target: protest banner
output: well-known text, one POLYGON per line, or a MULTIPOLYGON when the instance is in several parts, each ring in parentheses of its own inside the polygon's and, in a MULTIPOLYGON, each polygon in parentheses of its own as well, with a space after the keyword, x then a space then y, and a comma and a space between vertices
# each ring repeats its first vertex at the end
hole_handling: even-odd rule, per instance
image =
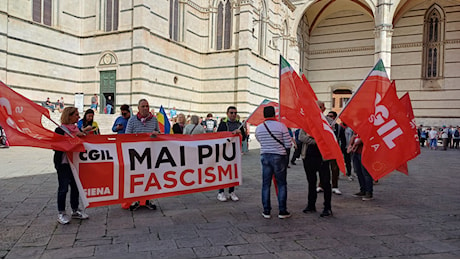
POLYGON ((71 152, 67 153, 85 208, 149 199, 173 196, 220 189, 242 184, 240 136, 234 135, 229 132, 207 134, 191 135, 160 135, 152 137, 148 134, 137 134, 90 136, 83 138, 84 152, 71 152))

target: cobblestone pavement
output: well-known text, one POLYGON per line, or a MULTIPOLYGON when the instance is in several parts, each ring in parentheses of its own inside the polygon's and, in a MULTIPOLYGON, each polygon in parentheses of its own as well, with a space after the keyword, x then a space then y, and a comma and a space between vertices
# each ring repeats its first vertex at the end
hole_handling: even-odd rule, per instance
MULTIPOLYGON (((240 198, 239 202, 218 202, 214 191, 161 199, 157 200, 158 208, 155 212, 142 208, 134 212, 124 210, 118 205, 86 209, 91 218, 85 221, 73 220, 69 225, 61 225, 56 222, 57 213, 56 204, 57 177, 52 165, 52 151, 26 147, 14 147, 0 150, 0 258, 375 258, 460 258, 460 159, 460 150, 436 151, 424 149, 419 157, 409 163, 410 176, 395 172, 380 181, 374 188, 374 200, 365 202, 351 196, 358 191, 358 181, 349 181, 342 176, 338 185, 344 195, 332 195, 333 218, 320 218, 318 213, 305 215, 301 210, 306 206, 307 184, 301 160, 288 170, 288 210, 294 215, 290 218, 281 220, 276 217, 277 210, 273 210, 271 219, 265 219, 261 216, 260 165, 258 150, 252 150, 243 157, 243 184, 235 190, 240 198)), ((320 193, 316 207, 321 210, 323 199, 320 193)), ((272 207, 277 208, 275 196, 272 189, 272 207)))

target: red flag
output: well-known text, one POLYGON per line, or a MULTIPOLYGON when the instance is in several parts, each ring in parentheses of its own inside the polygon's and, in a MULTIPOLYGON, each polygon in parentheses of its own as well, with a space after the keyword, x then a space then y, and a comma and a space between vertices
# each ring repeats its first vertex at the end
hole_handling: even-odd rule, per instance
POLYGON ((276 118, 278 119, 279 112, 278 109, 279 104, 277 102, 271 101, 267 99, 264 99, 261 103, 252 113, 246 120, 247 123, 254 125, 258 125, 264 122, 265 120, 263 112, 264 108, 264 107, 271 106, 275 107, 276 118))
POLYGON ((60 135, 43 127, 41 123, 42 116, 50 118, 48 109, 41 106, 26 98, 0 82, 0 124, 4 128, 11 146, 27 146, 64 151, 84 151, 84 148, 79 138, 75 138, 60 135))
POLYGON ((409 118, 407 116, 407 111, 405 107, 398 98, 394 82, 393 81, 383 98, 377 93, 374 99, 373 105, 370 109, 371 115, 366 122, 364 127, 370 129, 370 135, 361 137, 364 143, 362 155, 362 163, 376 181, 418 155, 417 150, 414 144, 414 131, 411 126, 409 118))
POLYGON ((388 77, 382 60, 379 60, 361 85, 355 92, 346 105, 339 114, 339 118, 344 122, 352 129, 362 137, 366 138, 372 134, 371 130, 368 126, 368 118, 373 114, 374 102, 377 92, 382 97, 384 96, 390 85, 390 81, 388 77))
POLYGON ((309 92, 309 95, 313 97, 315 101, 318 100, 318 99, 311 86, 305 75, 306 74, 302 74, 302 80, 305 85, 305 91, 309 92))
MULTIPOLYGON (((414 144, 417 156, 418 155, 419 155, 421 151, 420 150, 420 146, 418 138, 417 129, 415 121, 415 117, 413 111, 410 98, 409 93, 407 93, 401 97, 400 100, 406 109, 408 119, 410 120, 410 123, 413 130, 414 138, 414 144)), ((404 164, 398 167, 397 170, 408 175, 408 170, 407 163, 404 163, 404 164)))
POLYGON ((284 117, 288 120, 297 124, 314 138, 324 160, 330 160, 335 159, 341 171, 346 174, 343 156, 335 135, 325 116, 319 108, 316 101, 316 96, 311 95, 313 92, 307 80, 303 82, 294 70, 290 67, 289 63, 281 57, 281 72, 283 72, 280 76, 280 117, 284 117))

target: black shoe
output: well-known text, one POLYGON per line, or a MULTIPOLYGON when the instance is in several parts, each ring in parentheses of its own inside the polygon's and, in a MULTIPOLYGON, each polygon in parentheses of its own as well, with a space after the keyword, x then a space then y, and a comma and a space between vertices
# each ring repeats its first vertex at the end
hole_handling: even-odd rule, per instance
POLYGON ((156 210, 156 205, 152 203, 151 202, 150 200, 146 200, 146 204, 145 205, 148 209, 152 210, 156 210))
POLYGON ((316 212, 316 208, 307 206, 302 212, 305 213, 311 213, 316 212))
POLYGON ((283 219, 291 217, 291 214, 287 211, 282 211, 281 213, 280 211, 278 217, 281 219, 283 219))
POLYGON ((331 216, 333 215, 331 210, 325 209, 324 209, 322 213, 321 212, 320 217, 326 217, 331 216))
POLYGON ((366 193, 361 191, 352 195, 354 197, 362 197, 366 195, 366 193))
POLYGON ((138 208, 139 208, 140 205, 139 201, 135 201, 137 202, 134 202, 130 205, 129 209, 130 211, 134 211, 138 208))
POLYGON ((297 164, 293 161, 291 161, 292 166, 293 165, 295 165, 297 164))

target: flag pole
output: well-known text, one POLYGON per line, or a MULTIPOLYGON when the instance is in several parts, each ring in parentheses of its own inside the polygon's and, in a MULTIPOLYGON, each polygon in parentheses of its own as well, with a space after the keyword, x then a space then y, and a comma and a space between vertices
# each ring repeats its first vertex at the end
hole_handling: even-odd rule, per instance
MULTIPOLYGON (((369 76, 372 72, 375 67, 381 59, 379 59, 372 69, 371 69, 367 75, 361 82, 359 86, 356 90, 352 95, 348 101, 339 113, 334 121, 336 121, 347 107, 350 102, 355 96, 356 94, 360 89, 365 81, 369 76)), ((382 62, 383 64, 383 61, 382 62)))
POLYGON ((278 106, 278 119, 280 123, 281 121, 281 104, 280 100, 281 94, 281 68, 282 56, 280 53, 279 66, 279 89, 278 106))

